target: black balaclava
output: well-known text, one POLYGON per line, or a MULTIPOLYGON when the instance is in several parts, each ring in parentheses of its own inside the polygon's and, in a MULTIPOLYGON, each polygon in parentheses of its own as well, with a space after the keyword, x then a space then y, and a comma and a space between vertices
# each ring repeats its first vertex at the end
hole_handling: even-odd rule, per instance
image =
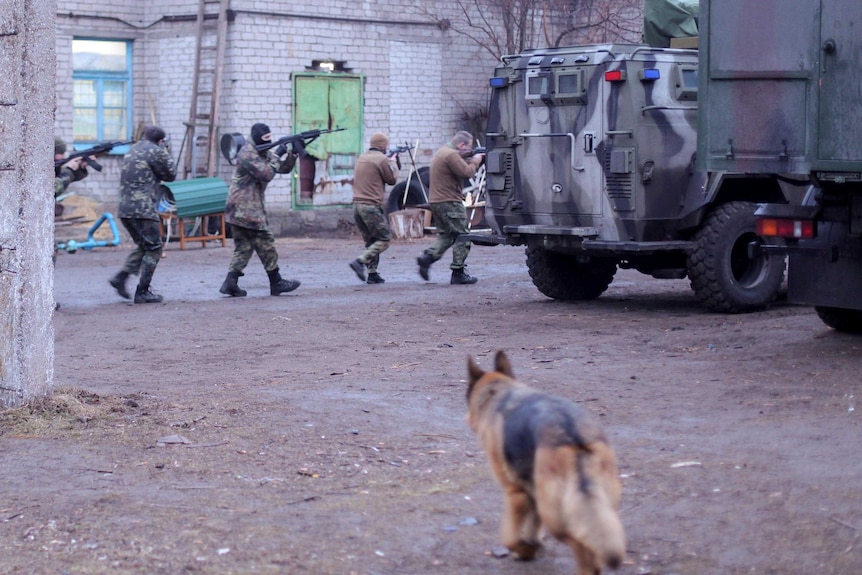
POLYGON ((262 123, 257 123, 252 126, 251 131, 251 136, 253 141, 256 146, 261 145, 267 143, 263 138, 266 134, 272 133, 270 129, 266 124, 262 123))

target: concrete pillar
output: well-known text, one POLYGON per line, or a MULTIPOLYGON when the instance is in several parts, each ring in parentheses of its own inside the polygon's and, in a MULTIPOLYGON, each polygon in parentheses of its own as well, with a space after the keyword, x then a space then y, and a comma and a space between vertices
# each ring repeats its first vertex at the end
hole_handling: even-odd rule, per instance
POLYGON ((0 0, 0 406, 16 406, 53 390, 53 314, 54 310, 52 253, 53 247, 53 136, 56 66, 55 61, 55 32, 56 0, 0 0))

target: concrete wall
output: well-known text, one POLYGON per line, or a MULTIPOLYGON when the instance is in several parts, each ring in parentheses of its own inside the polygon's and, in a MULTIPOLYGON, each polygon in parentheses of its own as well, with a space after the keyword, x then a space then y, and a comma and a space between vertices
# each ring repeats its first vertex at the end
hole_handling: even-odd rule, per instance
POLYGON ((6 0, 0 15, 0 406, 18 405, 31 398, 46 394, 53 386, 53 270, 51 264, 53 248, 53 172, 52 167, 55 52, 53 40, 56 2, 48 0, 6 0))
MULTIPOLYGON (((236 18, 229 26, 221 99, 221 132, 247 132, 255 121, 266 121, 279 135, 291 132, 291 73, 304 71, 313 59, 345 60, 350 69, 365 76, 364 142, 377 129, 389 132, 393 141, 420 141, 419 164, 429 163, 432 153, 460 127, 462 111, 487 102, 487 81, 496 60, 464 37, 442 29, 426 15, 407 4, 391 0, 356 2, 325 0, 311 6, 257 0, 231 0, 230 7, 236 18)), ((196 14, 198 3, 194 0, 143 2, 136 0, 120 0, 96 7, 90 3, 67 1, 57 11, 57 133, 71 141, 72 125, 70 48, 73 36, 134 40, 134 124, 157 122, 170 134, 176 156, 183 138, 191 98, 194 61, 194 22, 182 18, 196 14)), ((326 208, 293 211, 289 177, 275 179, 267 190, 268 209, 275 234, 295 234, 338 228, 353 220, 350 210, 326 208)), ((106 170, 72 186, 78 193, 96 198, 108 210, 115 210, 119 177, 119 160, 110 158, 103 162, 106 170)), ((221 157, 218 175, 228 180, 232 169, 221 157)), ((446 2, 440 2, 437 10, 455 10, 446 2)))

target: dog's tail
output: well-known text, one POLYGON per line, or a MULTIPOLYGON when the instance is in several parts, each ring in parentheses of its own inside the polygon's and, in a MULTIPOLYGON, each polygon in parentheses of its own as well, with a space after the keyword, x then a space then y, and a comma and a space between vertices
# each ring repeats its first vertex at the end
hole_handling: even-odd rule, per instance
POLYGON ((592 521, 581 535, 582 539, 596 554, 603 564, 613 569, 617 569, 624 559, 626 545, 624 531, 618 512, 621 495, 621 487, 615 455, 612 449, 607 443, 601 441, 589 443, 587 454, 580 450, 579 456, 581 460, 578 465, 579 483, 575 497, 571 503, 585 511, 588 517, 592 517, 592 521))
POLYGON ((578 534, 579 540, 592 550, 600 564, 616 570, 624 561, 626 544, 623 526, 616 511, 603 495, 595 494, 590 500, 579 506, 593 519, 587 524, 577 522, 573 530, 585 527, 584 531, 578 534))
POLYGON ((558 468, 545 477, 552 483, 559 479, 562 484, 544 491, 561 495, 561 501, 544 503, 558 506, 558 514, 551 512, 551 521, 544 524, 549 531, 560 540, 570 543, 574 540, 591 551, 600 568, 605 566, 615 569, 621 565, 625 555, 626 544, 624 530, 618 514, 621 490, 615 458, 612 449, 605 442, 595 442, 585 446, 562 446, 552 450, 558 452, 552 458, 558 464, 567 461, 565 472, 558 468))

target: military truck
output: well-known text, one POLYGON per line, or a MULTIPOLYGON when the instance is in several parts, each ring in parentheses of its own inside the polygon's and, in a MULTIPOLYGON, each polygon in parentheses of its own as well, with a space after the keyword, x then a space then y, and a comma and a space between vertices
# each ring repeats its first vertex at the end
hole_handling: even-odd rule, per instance
POLYGON ((766 204, 758 209, 760 233, 770 237, 758 250, 779 262, 788 254, 788 301, 813 306, 825 324, 842 331, 862 333, 862 73, 862 5, 844 0, 784 0, 779 4, 750 0, 700 1, 700 68, 699 165, 703 170, 744 172, 771 181, 785 180, 808 186, 802 205, 766 204))
POLYGON ((763 240, 756 232, 754 212, 758 202, 788 204, 804 193, 796 183, 723 170, 710 173, 696 168, 699 91, 697 50, 611 44, 530 50, 502 58, 490 81, 491 92, 486 139, 486 218, 492 231, 469 235, 478 244, 525 245, 527 266, 534 285, 547 297, 562 300, 585 300, 599 297, 612 282, 618 268, 634 269, 657 278, 688 278, 695 294, 708 310, 731 313, 761 309, 775 300, 784 278, 785 260, 754 249, 763 240))

